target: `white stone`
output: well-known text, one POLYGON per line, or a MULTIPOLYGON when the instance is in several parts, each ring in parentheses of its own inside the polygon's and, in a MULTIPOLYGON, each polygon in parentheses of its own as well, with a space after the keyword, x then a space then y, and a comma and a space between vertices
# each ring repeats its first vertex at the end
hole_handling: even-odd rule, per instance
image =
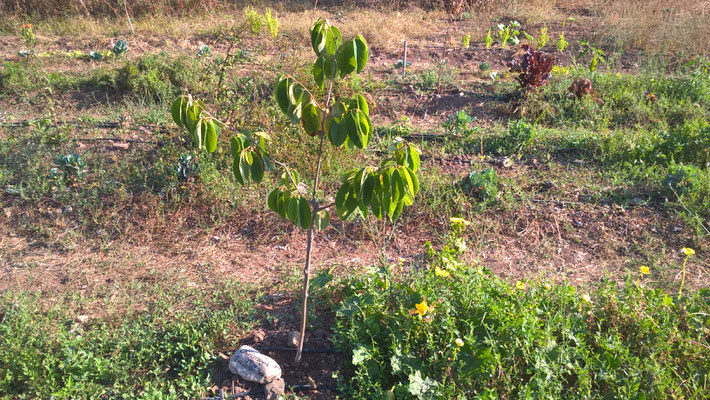
POLYGON ((281 377, 282 372, 281 368, 275 360, 259 352, 255 349, 249 346, 243 345, 234 353, 230 359, 228 367, 231 372, 240 376, 245 380, 262 384, 270 382, 281 377))

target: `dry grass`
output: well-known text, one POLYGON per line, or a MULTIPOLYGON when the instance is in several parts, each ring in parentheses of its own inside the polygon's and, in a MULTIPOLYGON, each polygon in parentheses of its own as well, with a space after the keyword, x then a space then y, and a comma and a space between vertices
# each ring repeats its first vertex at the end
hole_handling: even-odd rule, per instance
POLYGON ((699 54, 708 55, 707 37, 710 33, 710 3, 706 0, 629 0, 625 1, 607 0, 577 0, 559 3, 568 13, 586 16, 599 22, 601 36, 615 38, 618 45, 625 49, 636 49, 652 53, 678 54, 682 55, 699 54))

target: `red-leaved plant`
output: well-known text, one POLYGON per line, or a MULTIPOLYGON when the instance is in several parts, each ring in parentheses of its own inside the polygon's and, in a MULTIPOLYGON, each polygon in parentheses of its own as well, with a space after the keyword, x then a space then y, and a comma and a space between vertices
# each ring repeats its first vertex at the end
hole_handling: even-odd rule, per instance
POLYGON ((546 84, 551 76, 551 71, 554 65, 554 58, 542 51, 532 49, 526 44, 520 46, 524 51, 519 59, 513 60, 509 65, 510 71, 519 73, 516 79, 520 84, 522 89, 526 91, 534 90, 546 84))

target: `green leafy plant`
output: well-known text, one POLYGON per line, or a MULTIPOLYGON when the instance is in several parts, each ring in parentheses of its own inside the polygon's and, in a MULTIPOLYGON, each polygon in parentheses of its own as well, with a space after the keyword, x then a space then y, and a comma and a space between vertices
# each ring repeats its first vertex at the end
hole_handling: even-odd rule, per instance
POLYGON ((581 58, 590 53, 591 57, 588 66, 589 72, 596 72, 599 62, 606 65, 605 53, 604 51, 592 45, 586 40, 582 40, 579 42, 580 50, 576 58, 581 58))
POLYGON ((199 163, 195 159, 192 154, 186 153, 181 154, 178 160, 173 167, 173 171, 177 177, 179 182, 187 182, 196 177, 199 176, 200 170, 199 163))
POLYGON ((468 49, 470 46, 471 34, 469 33, 467 33, 463 35, 462 40, 462 46, 464 49, 468 49))
POLYGON ((470 125, 476 118, 471 116, 464 110, 459 110, 456 114, 450 115, 442 125, 447 132, 453 135, 466 137, 471 135, 475 130, 470 127, 470 125))
POLYGON ((457 184, 460 189, 465 193, 474 197, 481 201, 487 202, 496 198, 498 191, 498 177, 496 171, 490 168, 487 168, 481 171, 473 170, 467 176, 460 180, 457 184))
POLYGON ((207 57, 211 55, 211 50, 209 46, 204 44, 200 46, 199 46, 197 51, 196 54, 199 57, 207 57))
POLYGON ((538 49, 541 49, 546 46, 550 39, 550 37, 548 34, 548 30, 547 26, 543 26, 540 30, 540 34, 538 36, 537 41, 537 45, 538 49))
POLYGON ((706 331, 710 291, 703 289, 682 298, 636 284, 630 275, 622 285, 609 278, 582 288, 565 282, 556 283, 545 277, 507 282, 476 263, 464 263, 461 248, 465 220, 452 218, 452 229, 438 252, 429 246, 426 265, 409 269, 408 273, 395 275, 394 271, 408 266, 373 266, 363 273, 347 277, 330 285, 341 301, 333 305, 336 317, 335 342, 352 371, 351 380, 343 386, 344 398, 357 400, 372 399, 432 399, 565 398, 573 400, 616 398, 635 399, 672 397, 703 398, 710 346, 706 331))
POLYGON ((701 186, 700 175, 700 169, 694 165, 685 165, 681 163, 677 164, 673 163, 669 167, 666 175, 662 182, 662 185, 666 193, 670 198, 674 198, 689 195, 692 191, 701 186))
POLYGON ((502 23, 498 25, 498 35, 500 42, 501 46, 505 48, 510 43, 517 45, 520 41, 518 37, 520 35, 520 31, 516 28, 520 28, 520 23, 516 21, 510 21, 507 25, 502 23))
POLYGON ((494 40, 492 36, 492 33, 490 29, 489 29, 486 34, 485 39, 484 37, 485 48, 487 49, 491 48, 494 40))
POLYGON ((565 39, 565 35, 564 33, 560 33, 558 37, 558 39, 556 43, 556 49, 560 52, 564 52, 568 46, 569 44, 565 39))
MULTIPOLYGON (((420 151, 416 146, 400 141, 395 142, 389 149, 391 155, 376 166, 367 166, 344 173, 333 202, 325 204, 318 198, 324 146, 326 140, 336 148, 353 149, 365 149, 371 139, 373 131, 366 99, 359 93, 349 98, 338 98, 333 90, 335 79, 364 71, 369 55, 367 43, 361 34, 344 41, 339 29, 320 17, 310 28, 311 45, 317 57, 312 67, 312 77, 317 87, 326 91, 323 103, 302 83, 292 76, 283 75, 277 80, 274 90, 274 98, 279 108, 293 124, 298 125, 318 142, 317 159, 310 194, 306 189, 306 185, 299 181, 299 174, 284 163, 272 159, 267 152, 268 135, 263 133, 236 133, 231 139, 232 170, 237 182, 244 185, 261 182, 266 171, 281 170, 281 183, 269 193, 266 205, 283 218, 308 231, 302 297, 301 324, 299 345, 295 361, 300 363, 305 333, 312 247, 315 231, 325 229, 330 221, 329 209, 334 208, 338 219, 345 220, 371 214, 379 219, 387 217, 393 221, 400 215, 404 207, 412 204, 419 189, 419 183, 416 173, 420 164, 419 157, 420 151)), ((174 121, 192 134, 198 147, 211 151, 216 150, 216 130, 222 125, 206 111, 203 103, 188 96, 182 96, 174 101, 171 111, 174 121)))
POLYGON ((276 38, 278 34, 279 22, 277 18, 272 15, 272 10, 269 8, 267 8, 264 15, 264 20, 270 35, 272 38, 276 38))
POLYGON ((115 44, 112 50, 115 56, 120 56, 124 54, 128 51, 127 41, 123 39, 119 39, 115 44))
POLYGON ((86 174, 86 163, 78 154, 70 154, 68 155, 60 155, 55 158, 54 163, 59 167, 50 169, 50 177, 54 177, 61 178, 67 186, 76 186, 86 174))
POLYGON ((254 34, 260 33, 263 22, 261 15, 251 6, 245 7, 244 13, 245 17, 245 21, 250 31, 254 34))

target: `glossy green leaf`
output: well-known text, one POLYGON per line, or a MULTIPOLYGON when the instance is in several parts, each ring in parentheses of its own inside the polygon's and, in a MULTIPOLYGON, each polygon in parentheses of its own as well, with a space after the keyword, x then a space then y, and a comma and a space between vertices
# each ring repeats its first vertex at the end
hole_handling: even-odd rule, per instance
POLYGON ((362 95, 358 94, 353 97, 353 98, 350 103, 350 108, 356 108, 362 111, 367 115, 369 116, 369 107, 366 100, 362 95))
POLYGON ((324 89, 324 83, 334 77, 337 77, 338 71, 335 61, 334 57, 327 54, 323 53, 316 61, 313 66, 313 76, 315 81, 319 88, 324 89))
POLYGON ((342 42, 342 35, 339 29, 331 25, 326 28, 325 33, 325 48, 323 53, 331 56, 335 56, 342 42))
POLYGON ((310 204, 305 198, 301 197, 299 199, 299 205, 298 216, 300 225, 303 229, 307 229, 310 227, 312 214, 310 204))
POLYGON ((365 205, 370 205, 375 195, 376 181, 376 175, 372 173, 368 173, 362 185, 361 192, 361 202, 365 205))
POLYGON ((230 152, 232 156, 233 159, 237 159, 239 158, 244 147, 243 146, 243 142, 241 136, 241 135, 233 137, 230 140, 230 152))
POLYGON ((251 163, 253 160, 248 150, 244 150, 241 154, 239 162, 239 171, 242 177, 245 182, 250 179, 251 169, 251 163))
POLYGON ((185 126, 185 111, 189 102, 188 96, 181 96, 174 100, 171 106, 171 114, 174 121, 179 127, 184 128, 185 126))
POLYGON ((232 169, 235 179, 239 184, 244 185, 244 180, 241 174, 239 166, 240 166, 240 157, 239 159, 238 157, 233 159, 232 169))
POLYGON ((407 151, 407 166, 415 172, 419 169, 420 165, 420 150, 416 146, 409 144, 407 151))
POLYGON ((251 179, 256 183, 260 183, 263 178, 264 174, 264 166, 262 158, 260 154, 255 151, 253 153, 253 161, 251 165, 251 179))
POLYGON ((282 192, 279 194, 277 208, 278 208, 277 212, 283 220, 284 219, 288 216, 287 215, 288 206, 290 202, 290 193, 288 192, 282 192))
POLYGON ((314 103, 312 102, 305 105, 302 111, 301 123, 303 128, 308 135, 315 136, 321 129, 321 125, 323 113, 322 110, 314 103))
POLYGON ((325 32, 329 24, 326 19, 320 18, 314 22, 311 28, 310 32, 311 36, 312 47, 317 55, 320 55, 325 48, 326 44, 325 32))
POLYGON ((336 59, 338 68, 343 76, 347 75, 354 71, 358 73, 363 72, 369 56, 368 46, 363 36, 359 35, 358 36, 343 43, 338 52, 337 58, 336 59))
POLYGON ((205 132, 204 134, 205 138, 204 142, 206 150, 211 153, 215 151, 217 147, 219 129, 219 125, 215 121, 215 120, 211 118, 206 120, 205 127, 205 132))
POLYGON ((288 202, 287 215, 290 220, 295 224, 298 224, 299 212, 299 198, 301 197, 291 197, 288 202))
POLYGON ((267 204, 269 208, 273 211, 277 213, 279 212, 279 204, 278 200, 281 193, 279 189, 275 187, 270 193, 267 199, 267 204))
POLYGON ((343 121, 343 125, 351 142, 358 148, 363 149, 367 146, 371 135, 371 123, 368 116, 360 110, 354 109, 349 112, 345 117, 343 121))
POLYGON ((288 92, 291 84, 292 80, 283 75, 277 81, 274 92, 274 96, 280 109, 281 109, 284 114, 287 114, 289 109, 290 104, 288 92))

